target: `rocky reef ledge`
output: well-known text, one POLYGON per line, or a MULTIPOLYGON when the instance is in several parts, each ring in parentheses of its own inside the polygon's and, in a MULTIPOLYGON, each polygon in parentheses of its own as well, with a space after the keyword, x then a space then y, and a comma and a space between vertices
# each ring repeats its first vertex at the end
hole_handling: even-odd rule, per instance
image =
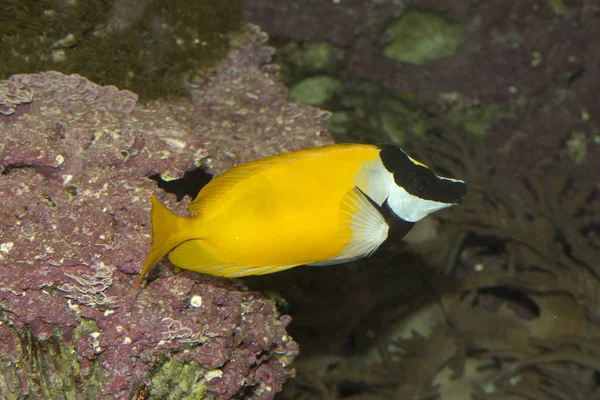
POLYGON ((185 171, 204 163, 211 173, 220 173, 235 164, 286 150, 325 144, 331 141, 322 110, 288 102, 287 89, 277 79, 277 67, 269 64, 273 50, 265 45, 266 35, 250 24, 234 40, 228 56, 202 81, 189 86, 189 99, 167 99, 142 106, 134 93, 97 85, 80 76, 49 72, 27 75, 15 75, 0 83, 0 339, 0 398, 144 398, 271 399, 293 372, 289 365, 298 352, 298 346, 285 331, 291 317, 279 315, 272 300, 250 290, 241 282, 186 272, 176 273, 167 261, 155 266, 144 289, 132 288, 151 243, 149 196, 154 193, 172 209, 185 215, 186 201, 177 202, 174 195, 163 193, 148 176, 160 173, 165 180, 181 177, 185 171))

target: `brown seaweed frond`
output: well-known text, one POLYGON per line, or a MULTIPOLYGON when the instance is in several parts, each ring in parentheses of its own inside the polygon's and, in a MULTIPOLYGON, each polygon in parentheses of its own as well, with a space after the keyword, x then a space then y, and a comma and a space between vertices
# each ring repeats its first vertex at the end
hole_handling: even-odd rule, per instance
MULTIPOLYGON (((416 138, 405 146, 410 153, 442 174, 463 179, 469 184, 469 194, 461 205, 436 214, 439 225, 436 239, 428 243, 410 244, 405 248, 417 255, 438 273, 427 278, 443 316, 430 332, 414 331, 407 335, 407 324, 393 323, 408 319, 407 302, 413 309, 413 314, 426 313, 424 304, 417 301, 418 296, 395 306, 389 305, 378 317, 387 324, 388 333, 377 332, 377 357, 369 356, 368 361, 352 362, 344 357, 337 375, 311 375, 328 389, 327 396, 305 398, 354 398, 348 392, 380 398, 399 399, 552 400, 600 399, 600 262, 600 208, 597 178, 592 170, 583 180, 580 166, 561 165, 561 168, 530 171, 508 182, 495 171, 488 155, 485 140, 444 125, 442 120, 439 130, 430 132, 428 137, 416 138)), ((428 285, 421 286, 421 298, 431 298, 428 285)), ((348 286, 353 293, 362 289, 358 286, 348 286)), ((307 370, 297 367, 303 377, 307 370)), ((349 282, 345 275, 340 282, 349 282)))
POLYGON ((366 367, 355 365, 348 359, 334 356, 316 356, 295 362, 297 373, 296 377, 287 383, 281 398, 299 400, 323 400, 352 399, 385 400, 389 398, 395 387, 395 380, 389 375, 385 369, 377 365, 366 367), (355 397, 352 393, 356 393, 355 397))
POLYGON ((540 339, 532 339, 532 344, 536 346, 540 351, 537 355, 527 357, 513 363, 509 366, 508 371, 513 374, 518 371, 534 365, 539 366, 542 364, 567 363, 586 369, 593 371, 600 371, 600 343, 595 339, 588 339, 573 336, 550 340, 540 339))
MULTIPOLYGON (((497 352, 490 352, 483 355, 485 357, 495 357, 503 364, 503 370, 496 378, 495 383, 499 393, 517 395, 521 398, 535 400, 539 399, 580 400, 596 399, 600 398, 600 389, 597 384, 597 375, 599 359, 598 354, 586 353, 582 347, 586 347, 586 343, 580 343, 579 338, 572 338, 568 343, 562 340, 552 341, 536 340, 542 351, 537 355, 533 355, 517 352, 508 352, 504 354, 497 352)), ((596 343, 591 347, 597 347, 596 343)), ((485 395, 480 399, 486 399, 485 395)))
POLYGON ((474 389, 473 397, 483 399, 515 398, 532 399, 580 399, 597 398, 598 385, 588 375, 600 370, 600 353, 596 352, 600 315, 600 247, 598 239, 600 216, 595 172, 580 180, 581 172, 573 166, 546 172, 543 176, 537 171, 531 171, 509 190, 496 180, 492 168, 480 168, 489 164, 483 142, 470 142, 468 136, 454 133, 448 140, 453 146, 443 146, 448 152, 439 150, 439 141, 414 141, 412 150, 430 164, 464 179, 469 183, 470 192, 464 204, 439 215, 443 228, 437 243, 413 246, 433 266, 458 279, 449 286, 439 277, 438 292, 449 324, 467 339, 472 347, 484 350, 482 357, 494 357, 504 365, 494 397, 474 389), (516 295, 524 297, 539 311, 531 317, 524 317, 522 306, 515 303, 516 308, 507 308, 516 295), (497 297, 500 291, 514 291, 511 299, 497 297), (542 346, 543 340, 563 344, 548 347, 542 346), (565 347, 577 333, 577 344, 565 347), (468 266, 466 274, 456 269, 468 266), (492 303, 484 303, 485 298, 490 298, 492 303))
POLYGON ((600 203, 598 199, 598 174, 594 171, 582 171, 580 166, 561 164, 560 168, 529 172, 508 185, 497 180, 489 160, 484 139, 458 131, 441 121, 442 131, 453 129, 451 136, 444 136, 434 131, 435 140, 416 140, 411 143, 412 151, 435 167, 466 180, 469 185, 469 193, 464 203, 438 216, 445 224, 440 236, 444 244, 432 243, 435 249, 425 246, 415 246, 416 250, 426 254, 426 260, 448 274, 456 273, 452 269, 456 261, 458 248, 464 248, 465 235, 474 235, 481 238, 491 238, 502 243, 502 250, 509 260, 504 269, 496 271, 500 276, 483 278, 489 282, 500 277, 503 283, 531 291, 570 293, 594 315, 599 306, 600 280, 600 203))
POLYGON ((570 257, 589 268, 600 278, 600 243, 597 236, 585 230, 595 226, 597 230, 600 220, 600 202, 593 200, 597 190, 598 174, 594 171, 585 171, 584 179, 581 179, 582 172, 574 166, 562 165, 560 170, 549 170, 545 180, 538 174, 530 173, 523 182, 535 200, 532 212, 535 218, 541 218, 547 220, 556 234, 559 242, 564 246, 562 250, 570 257))
POLYGON ((501 199, 495 204, 506 204, 512 212, 505 207, 500 213, 498 208, 482 203, 488 218, 487 226, 482 227, 480 222, 472 223, 472 217, 460 211, 454 215, 462 220, 462 224, 477 234, 495 236, 507 242, 506 251, 513 260, 505 275, 498 283, 537 293, 567 293, 575 298, 590 313, 590 317, 597 320, 597 311, 600 304, 600 249, 594 241, 593 235, 586 236, 585 230, 599 222, 598 205, 589 200, 593 194, 595 182, 574 182, 569 172, 562 171, 544 186, 539 176, 532 175, 524 179, 524 185, 529 188, 536 202, 528 206, 517 200, 510 201, 509 197, 500 193, 494 194, 494 198, 501 199))
POLYGON ((380 341, 378 348, 384 365, 392 376, 396 378, 397 387, 394 398, 429 399, 438 397, 438 389, 434 383, 436 376, 448 366, 452 371, 451 378, 456 379, 460 378, 464 365, 464 361, 467 347, 465 339, 451 333, 450 327, 442 324, 437 326, 427 338, 414 331, 409 338, 396 338, 380 341))

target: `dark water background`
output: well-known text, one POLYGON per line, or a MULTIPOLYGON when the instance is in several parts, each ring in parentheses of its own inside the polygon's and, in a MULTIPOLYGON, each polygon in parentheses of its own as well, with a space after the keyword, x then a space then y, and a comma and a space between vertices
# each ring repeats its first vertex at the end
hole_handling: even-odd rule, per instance
POLYGON ((330 129, 336 142, 395 143, 442 175, 464 179, 470 186, 464 204, 438 213, 419 224, 410 242, 396 243, 363 260, 340 266, 321 268, 297 268, 277 274, 243 279, 251 289, 263 291, 275 300, 280 311, 294 318, 287 331, 300 344, 301 354, 294 364, 297 374, 278 396, 282 399, 447 399, 509 400, 600 399, 600 205, 598 172, 600 168, 600 5, 599 1, 553 0, 491 1, 388 0, 366 1, 353 0, 207 1, 88 1, 74 11, 59 1, 1 1, 3 35, 0 44, 0 77, 51 69, 79 73, 94 81, 138 92, 144 102, 186 94, 181 80, 194 85, 229 49, 225 36, 249 20, 268 33, 290 97, 330 112, 330 129), (38 39, 41 31, 55 43, 49 47, 38 39), (51 25, 43 12, 56 9, 51 25), (15 48, 22 54, 36 54, 44 57, 15 57, 15 48), (57 68, 63 58, 70 61, 57 68))

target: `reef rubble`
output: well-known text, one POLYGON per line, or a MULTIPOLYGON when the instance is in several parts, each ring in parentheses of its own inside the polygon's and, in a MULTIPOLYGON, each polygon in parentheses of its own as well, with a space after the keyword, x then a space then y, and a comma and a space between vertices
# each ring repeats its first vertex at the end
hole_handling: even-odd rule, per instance
POLYGON ((309 106, 289 103, 286 88, 277 80, 277 66, 269 65, 272 49, 265 45, 266 35, 253 25, 246 25, 217 69, 209 77, 189 88, 191 98, 162 100, 145 105, 138 103, 136 94, 112 86, 102 87, 78 75, 64 75, 55 71, 13 76, 0 83, 0 316, 0 397, 8 399, 29 396, 51 398, 235 398, 271 399, 293 372, 289 365, 298 353, 298 346, 285 330, 291 318, 278 312, 273 301, 249 289, 241 282, 186 272, 176 273, 167 262, 156 265, 142 290, 132 288, 151 241, 149 196, 154 193, 177 213, 186 214, 185 200, 177 203, 174 196, 160 191, 149 177, 158 173, 166 180, 179 177, 202 162, 210 173, 220 173, 233 165, 278 152, 329 143, 331 139, 324 121, 325 113, 309 106))

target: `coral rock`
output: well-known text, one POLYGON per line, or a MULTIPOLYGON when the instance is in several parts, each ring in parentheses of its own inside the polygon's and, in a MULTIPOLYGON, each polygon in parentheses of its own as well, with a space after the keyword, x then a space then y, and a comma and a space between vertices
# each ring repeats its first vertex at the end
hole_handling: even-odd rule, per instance
POLYGON ((220 173, 233 165, 282 151, 323 144, 331 141, 320 110, 288 102, 286 89, 274 76, 275 67, 266 66, 273 51, 264 45, 265 35, 253 26, 246 26, 215 74, 190 90, 191 99, 164 101, 145 106, 136 103, 137 95, 111 87, 101 87, 77 75, 66 76, 56 72, 14 76, 0 83, 2 110, 0 136, 0 283, 0 398, 42 397, 149 398, 200 396, 207 398, 272 398, 293 371, 287 367, 299 350, 285 330, 291 318, 277 314, 274 303, 240 282, 187 272, 175 274, 168 263, 159 263, 152 272, 148 286, 138 291, 131 286, 150 247, 150 194, 155 193, 176 212, 185 213, 185 202, 176 203, 173 195, 161 193, 149 176, 160 172, 164 178, 176 178, 203 161, 213 173, 220 173))

